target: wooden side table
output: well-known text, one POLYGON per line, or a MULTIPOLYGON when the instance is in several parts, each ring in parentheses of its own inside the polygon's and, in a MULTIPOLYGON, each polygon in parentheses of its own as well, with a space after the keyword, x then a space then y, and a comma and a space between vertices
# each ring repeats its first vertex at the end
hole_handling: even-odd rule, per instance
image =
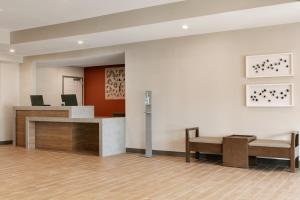
POLYGON ((248 146, 248 143, 256 139, 256 136, 250 135, 232 135, 223 138, 223 164, 224 166, 241 168, 249 168, 248 146))

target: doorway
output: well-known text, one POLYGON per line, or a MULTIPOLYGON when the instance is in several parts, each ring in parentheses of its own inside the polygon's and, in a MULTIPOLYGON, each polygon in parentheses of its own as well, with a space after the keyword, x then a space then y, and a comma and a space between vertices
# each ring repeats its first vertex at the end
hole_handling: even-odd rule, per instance
POLYGON ((63 76, 62 79, 62 94, 76 94, 77 99, 79 107, 80 106, 82 106, 84 104, 83 99, 83 88, 84 90, 83 83, 83 77, 67 76, 63 76))

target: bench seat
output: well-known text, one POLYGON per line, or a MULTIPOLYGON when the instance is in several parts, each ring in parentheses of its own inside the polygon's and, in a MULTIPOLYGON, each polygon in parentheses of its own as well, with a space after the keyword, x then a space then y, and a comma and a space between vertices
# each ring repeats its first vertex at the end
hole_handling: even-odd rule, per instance
POLYGON ((223 138, 221 137, 214 137, 200 136, 199 133, 199 129, 200 128, 196 127, 194 128, 190 128, 186 129, 186 162, 190 162, 191 151, 195 152, 195 158, 199 158, 200 153, 207 153, 218 154, 222 153, 222 148, 223 138), (192 137, 192 133, 194 133, 194 137, 192 137))
POLYGON ((283 148, 289 148, 291 147, 291 143, 290 141, 278 140, 261 139, 257 139, 259 140, 255 140, 249 143, 249 146, 266 147, 283 148))
POLYGON ((299 168, 299 154, 298 150, 299 144, 299 133, 296 131, 291 134, 291 138, 290 141, 280 140, 260 139, 253 141, 248 144, 248 155, 250 156, 257 157, 264 157, 283 158, 287 159, 286 158, 290 160, 290 170, 291 172, 295 172, 296 168, 299 168))
POLYGON ((192 138, 188 141, 192 142, 199 143, 217 144, 222 144, 223 138, 221 137, 213 137, 202 136, 198 137, 192 138))
MULTIPOLYGON (((250 142, 245 146, 244 150, 247 152, 245 154, 246 158, 244 159, 248 160, 248 157, 261 157, 282 158, 286 158, 290 160, 290 168, 291 172, 295 172, 296 168, 299 168, 299 134, 297 131, 292 133, 290 141, 281 140, 259 139, 250 142)), ((216 137, 200 136, 198 127, 192 128, 186 128, 186 162, 190 162, 191 152, 195 152, 195 157, 199 158, 200 153, 204 153, 223 154, 223 137, 216 137)), ((232 153, 232 156, 235 156, 239 154, 231 151, 230 154, 232 153)), ((236 145, 234 142, 232 145, 236 145)))

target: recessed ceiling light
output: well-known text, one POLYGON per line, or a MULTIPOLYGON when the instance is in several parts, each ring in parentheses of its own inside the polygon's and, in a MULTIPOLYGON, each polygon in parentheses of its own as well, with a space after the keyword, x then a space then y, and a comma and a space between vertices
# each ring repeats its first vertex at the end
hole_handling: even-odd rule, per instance
POLYGON ((190 28, 189 27, 188 25, 182 25, 182 29, 186 30, 190 28))
POLYGON ((84 41, 80 40, 76 42, 80 45, 84 44, 84 41))
POLYGON ((15 49, 10 49, 9 52, 11 53, 15 53, 15 49))

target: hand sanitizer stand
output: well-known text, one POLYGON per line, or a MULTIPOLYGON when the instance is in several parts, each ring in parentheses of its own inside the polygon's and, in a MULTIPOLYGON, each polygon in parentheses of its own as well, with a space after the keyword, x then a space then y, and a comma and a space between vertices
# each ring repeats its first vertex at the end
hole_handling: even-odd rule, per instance
POLYGON ((152 92, 150 91, 146 91, 145 94, 145 128, 146 138, 145 136, 146 142, 146 150, 145 157, 149 157, 148 158, 152 157, 152 92))

